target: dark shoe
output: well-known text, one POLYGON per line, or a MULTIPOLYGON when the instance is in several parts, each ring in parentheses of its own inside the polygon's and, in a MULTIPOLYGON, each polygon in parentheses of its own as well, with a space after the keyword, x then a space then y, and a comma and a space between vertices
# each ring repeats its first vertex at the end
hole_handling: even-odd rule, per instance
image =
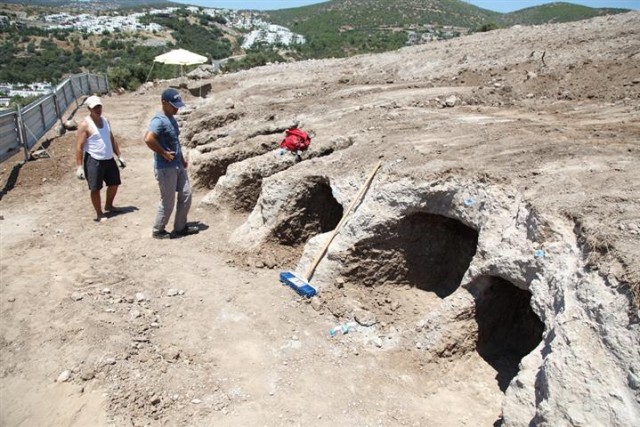
POLYGON ((152 237, 155 239, 167 239, 171 238, 171 234, 165 230, 160 230, 162 231, 153 231, 152 233, 152 237))
POLYGON ((199 233, 199 228, 194 226, 188 226, 183 229, 178 231, 173 231, 173 236, 174 238, 178 237, 182 237, 199 233))

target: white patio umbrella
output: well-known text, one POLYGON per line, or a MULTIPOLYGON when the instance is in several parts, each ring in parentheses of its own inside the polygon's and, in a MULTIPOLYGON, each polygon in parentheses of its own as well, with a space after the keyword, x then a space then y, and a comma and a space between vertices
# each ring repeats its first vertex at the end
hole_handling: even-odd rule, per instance
MULTIPOLYGON (((165 64, 180 65, 181 69, 181 76, 183 73, 183 66, 188 65, 192 65, 201 64, 207 62, 209 58, 184 49, 175 49, 154 58, 154 63, 157 62, 165 64)), ((151 70, 149 74, 151 74, 151 70)))
POLYGON ((207 62, 208 58, 204 56, 194 53, 184 49, 176 49, 155 57, 153 62, 158 62, 166 64, 185 65, 190 65, 201 64, 207 62))

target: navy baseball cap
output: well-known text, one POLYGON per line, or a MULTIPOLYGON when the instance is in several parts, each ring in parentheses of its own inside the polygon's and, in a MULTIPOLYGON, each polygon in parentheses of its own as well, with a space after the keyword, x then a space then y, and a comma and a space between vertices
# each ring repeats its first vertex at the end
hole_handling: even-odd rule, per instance
POLYGON ((182 100, 180 94, 177 90, 172 88, 168 88, 163 91, 161 96, 161 100, 170 103, 173 107, 177 108, 181 108, 186 107, 182 100))

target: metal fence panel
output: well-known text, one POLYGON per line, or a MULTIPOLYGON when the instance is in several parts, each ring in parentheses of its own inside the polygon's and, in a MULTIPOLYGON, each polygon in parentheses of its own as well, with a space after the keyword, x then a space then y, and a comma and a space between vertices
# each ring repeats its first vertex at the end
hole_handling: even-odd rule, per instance
POLYGON ((0 114, 0 162, 2 162, 20 151, 20 139, 18 134, 19 130, 17 117, 17 113, 14 111, 5 112, 0 114))
POLYGON ((75 99, 72 94, 70 85, 68 79, 57 87, 54 93, 58 103, 58 111, 63 112, 67 110, 67 109, 75 99))
POLYGON ((58 115, 56 111, 55 101, 53 96, 49 96, 51 97, 46 98, 42 105, 43 118, 46 128, 49 129, 55 124, 58 119, 58 115))
POLYGON ((27 149, 31 149, 36 143, 49 129, 46 125, 43 115, 43 105, 47 99, 51 99, 53 95, 48 95, 47 97, 41 98, 25 107, 22 111, 22 118, 25 131, 26 143, 27 149))
POLYGON ((62 116, 75 100, 83 96, 98 93, 102 94, 108 92, 108 82, 105 76, 84 74, 71 76, 56 87, 52 94, 44 96, 18 111, 11 111, 0 114, 0 162, 4 161, 20 151, 20 147, 26 148, 27 151, 34 147, 38 141, 53 127, 58 120, 62 121, 62 116))

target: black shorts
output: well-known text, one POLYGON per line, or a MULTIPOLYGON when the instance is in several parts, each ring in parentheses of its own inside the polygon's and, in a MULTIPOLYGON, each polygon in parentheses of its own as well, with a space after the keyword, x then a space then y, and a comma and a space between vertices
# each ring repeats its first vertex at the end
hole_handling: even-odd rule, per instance
POLYGON ((88 183, 89 189, 93 191, 102 189, 103 181, 108 187, 113 186, 121 185, 120 173, 117 165, 115 159, 103 160, 96 160, 87 153, 85 153, 84 160, 84 172, 88 183))

